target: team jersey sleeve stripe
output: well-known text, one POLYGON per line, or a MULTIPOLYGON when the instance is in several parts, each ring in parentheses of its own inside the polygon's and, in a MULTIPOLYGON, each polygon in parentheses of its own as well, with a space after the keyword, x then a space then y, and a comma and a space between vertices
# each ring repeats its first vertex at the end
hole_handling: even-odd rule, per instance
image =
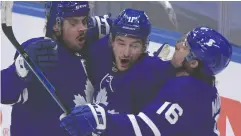
POLYGON ((140 128, 134 115, 127 115, 129 118, 131 122, 136 136, 142 136, 142 134, 140 128))
POLYGON ((142 112, 141 111, 138 115, 150 128, 153 132, 154 134, 154 136, 161 136, 161 134, 159 130, 155 124, 153 123, 151 119, 142 112))
POLYGON ((101 22, 99 17, 97 16, 95 16, 97 22, 99 34, 100 37, 101 34, 101 22))

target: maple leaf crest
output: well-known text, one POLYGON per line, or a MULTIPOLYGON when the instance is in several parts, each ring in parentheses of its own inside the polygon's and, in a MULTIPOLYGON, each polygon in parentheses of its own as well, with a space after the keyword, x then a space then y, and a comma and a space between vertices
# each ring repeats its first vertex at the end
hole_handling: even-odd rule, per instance
POLYGON ((89 103, 92 103, 93 97, 94 88, 90 81, 89 80, 89 79, 86 80, 85 91, 84 89, 85 94, 85 98, 81 95, 80 94, 76 95, 74 95, 75 99, 73 100, 75 104, 75 106, 78 106, 89 103))
POLYGON ((89 79, 87 79, 85 87, 87 89, 84 90, 87 102, 88 103, 92 103, 93 102, 93 98, 94 88, 92 84, 89 79))
POLYGON ((73 100, 75 104, 75 106, 79 106, 87 103, 84 97, 79 94, 78 95, 74 95, 75 99, 73 100))
POLYGON ((96 97, 96 101, 94 101, 94 103, 99 104, 101 103, 107 106, 108 104, 107 100, 108 96, 107 98, 107 93, 106 88, 104 88, 100 90, 100 93, 99 91, 96 97))

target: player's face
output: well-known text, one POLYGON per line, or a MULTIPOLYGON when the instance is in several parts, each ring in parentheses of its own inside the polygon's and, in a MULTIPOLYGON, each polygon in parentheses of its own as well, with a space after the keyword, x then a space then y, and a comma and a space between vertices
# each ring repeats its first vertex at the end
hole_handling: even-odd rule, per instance
POLYGON ((138 59, 143 53, 144 51, 144 45, 141 39, 134 38, 130 37, 122 36, 116 36, 113 42, 112 43, 113 50, 115 57, 116 65, 119 71, 124 71, 129 69, 138 59))
POLYGON ((183 71, 183 70, 189 73, 193 70, 192 69, 196 68, 198 65, 198 61, 196 60, 185 61, 185 57, 190 53, 190 47, 188 43, 189 42, 184 41, 182 42, 178 42, 175 47, 175 52, 173 56, 174 57, 180 59, 180 61, 184 62, 182 64, 184 65, 180 68, 178 69, 182 71, 183 71))
POLYGON ((86 16, 83 16, 79 17, 69 17, 64 19, 63 24, 63 40, 65 41, 66 45, 67 46, 71 49, 75 51, 80 51, 84 46, 86 41, 87 23, 87 18, 86 16))
POLYGON ((177 67, 183 67, 183 63, 185 59, 185 58, 189 53, 190 50, 189 49, 186 45, 185 42, 178 42, 175 47, 175 51, 173 55, 172 60, 171 60, 174 66, 177 67))
POLYGON ((185 57, 189 54, 190 50, 188 43, 185 41, 183 42, 178 42, 175 47, 175 51, 174 55, 177 54, 179 54, 183 56, 181 57, 185 57))

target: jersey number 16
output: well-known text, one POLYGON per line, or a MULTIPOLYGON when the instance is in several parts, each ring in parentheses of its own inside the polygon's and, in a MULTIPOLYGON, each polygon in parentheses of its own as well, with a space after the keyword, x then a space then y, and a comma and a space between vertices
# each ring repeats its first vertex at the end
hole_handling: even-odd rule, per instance
MULTIPOLYGON (((165 117, 167 121, 171 124, 175 124, 178 120, 179 116, 182 116, 183 112, 183 109, 177 104, 171 104, 171 105, 165 113, 165 117)), ((170 103, 171 102, 165 102, 157 111, 157 112, 155 113, 160 114, 167 108, 170 103)))

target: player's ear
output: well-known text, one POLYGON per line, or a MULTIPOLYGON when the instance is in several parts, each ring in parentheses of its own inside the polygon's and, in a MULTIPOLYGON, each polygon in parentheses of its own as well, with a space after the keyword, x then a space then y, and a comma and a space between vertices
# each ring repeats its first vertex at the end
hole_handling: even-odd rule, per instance
POLYGON ((189 62, 189 66, 194 69, 195 68, 197 68, 199 64, 200 63, 196 60, 192 60, 189 62))
POLYGON ((60 36, 60 32, 61 33, 59 28, 57 24, 54 24, 53 29, 54 33, 58 36, 60 36))

